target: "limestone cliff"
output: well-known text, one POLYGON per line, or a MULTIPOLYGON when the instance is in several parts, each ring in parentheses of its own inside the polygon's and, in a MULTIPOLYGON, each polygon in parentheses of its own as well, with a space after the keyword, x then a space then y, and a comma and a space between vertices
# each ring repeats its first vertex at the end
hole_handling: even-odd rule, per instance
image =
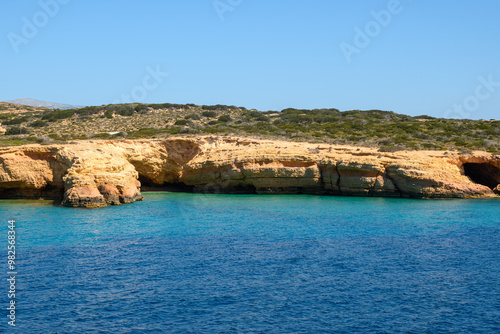
POLYGON ((139 190, 138 174, 134 167, 125 158, 120 151, 109 145, 105 145, 89 143, 79 143, 74 145, 58 146, 30 146, 0 149, 0 198, 56 198, 63 195, 63 204, 68 206, 83 207, 101 207, 111 204, 129 203, 143 198, 139 190))
POLYGON ((149 186, 172 184, 181 185, 196 192, 253 193, 290 193, 429 198, 446 198, 493 197, 500 193, 500 157, 481 152, 468 155, 450 154, 430 151, 382 153, 375 149, 333 145, 259 140, 245 138, 205 137, 191 138, 180 137, 158 140, 75 142, 67 145, 10 147, 0 149, 0 198, 55 198, 60 195, 63 205, 81 207, 98 207, 128 203, 142 199, 139 179, 149 186))

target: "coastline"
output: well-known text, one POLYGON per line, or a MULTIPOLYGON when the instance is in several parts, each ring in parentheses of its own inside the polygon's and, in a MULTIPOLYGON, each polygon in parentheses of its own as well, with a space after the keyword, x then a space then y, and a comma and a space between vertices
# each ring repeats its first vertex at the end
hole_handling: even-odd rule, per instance
POLYGON ((58 145, 31 145, 0 148, 0 198, 52 199, 61 198, 63 205, 73 207, 100 207, 125 204, 143 199, 141 191, 169 190, 201 193, 254 194, 304 194, 379 197, 431 198, 485 198, 497 197, 500 192, 500 156, 478 151, 466 154, 440 151, 413 151, 379 152, 376 148, 266 140, 238 137, 222 137, 210 136, 184 137, 180 136, 161 139, 81 141, 58 145))

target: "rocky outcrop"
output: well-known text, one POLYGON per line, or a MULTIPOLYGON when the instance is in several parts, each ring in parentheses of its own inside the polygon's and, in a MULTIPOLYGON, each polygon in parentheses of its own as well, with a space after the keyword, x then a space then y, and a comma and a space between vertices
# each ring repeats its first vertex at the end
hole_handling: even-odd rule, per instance
MULTIPOLYGON (((205 154, 198 155, 187 164, 179 178, 181 182, 194 186, 195 191, 235 192, 239 189, 247 190, 254 189, 256 193, 305 193, 362 196, 420 197, 473 197, 494 196, 491 188, 474 182, 466 176, 462 167, 468 158, 476 158, 476 156, 465 157, 458 155, 446 155, 442 152, 416 152, 380 153, 375 149, 299 143, 256 141, 242 141, 230 142, 226 141, 202 150, 205 154)), ((484 158, 497 161, 499 157, 483 154, 484 158)))
POLYGON ((160 186, 168 184, 180 184, 196 192, 231 193, 256 193, 260 194, 279 193, 327 194, 338 195, 431 198, 448 198, 495 197, 500 193, 500 157, 482 152, 466 155, 427 151, 411 152, 381 153, 375 149, 333 145, 204 136, 195 138, 174 138, 159 140, 77 142, 65 145, 12 147, 0 149, 0 198, 53 198, 60 196, 64 205, 78 207, 99 207, 128 203, 142 199, 139 178, 150 186, 160 186))
POLYGON ((133 165, 128 162, 120 150, 114 149, 113 146, 90 143, 79 143, 74 145, 60 146, 29 146, 4 149, 0 150, 0 198, 53 198, 62 197, 62 203, 67 206, 82 207, 102 207, 113 204, 129 203, 143 198, 140 192, 140 184, 137 180, 138 174, 133 165))
POLYGON ((0 196, 4 198, 39 198, 55 196, 60 193, 64 187, 63 176, 65 173, 65 169, 56 159, 58 148, 52 147, 16 147, 0 149, 0 196))
POLYGON ((63 178, 66 190, 64 196, 63 204, 67 206, 102 207, 110 204, 115 205, 123 203, 129 203, 143 198, 140 192, 140 184, 137 180, 138 174, 133 165, 129 163, 121 151, 109 145, 81 144, 62 148, 58 153, 57 159, 67 166, 67 171, 63 178))

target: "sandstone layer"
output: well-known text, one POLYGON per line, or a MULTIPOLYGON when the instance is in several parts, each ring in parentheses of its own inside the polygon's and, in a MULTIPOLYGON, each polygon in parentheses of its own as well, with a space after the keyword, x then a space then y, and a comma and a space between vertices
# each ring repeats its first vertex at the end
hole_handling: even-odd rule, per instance
POLYGON ((392 153, 383 153, 374 148, 370 148, 225 137, 176 137, 159 140, 73 142, 69 144, 45 146, 35 145, 0 148, 0 198, 61 198, 64 205, 78 207, 100 207, 142 200, 140 179, 147 187, 175 185, 197 192, 226 193, 330 194, 335 195, 428 198, 460 198, 495 197, 500 194, 500 156, 481 152, 464 155, 455 153, 424 151, 404 151, 392 153))

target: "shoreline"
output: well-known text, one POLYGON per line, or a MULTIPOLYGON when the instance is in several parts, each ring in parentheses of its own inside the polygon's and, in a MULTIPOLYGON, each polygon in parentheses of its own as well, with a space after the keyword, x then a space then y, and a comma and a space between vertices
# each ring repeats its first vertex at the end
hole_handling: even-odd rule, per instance
POLYGON ((380 152, 376 149, 352 146, 264 140, 242 137, 191 136, 162 139, 79 141, 63 145, 32 145, 0 148, 0 198, 61 198, 63 205, 73 207, 99 207, 131 203, 142 199, 142 192, 172 191, 177 192, 243 194, 300 194, 368 197, 439 198, 496 198, 500 193, 500 156, 478 151, 467 154, 439 151, 414 151, 380 152))

